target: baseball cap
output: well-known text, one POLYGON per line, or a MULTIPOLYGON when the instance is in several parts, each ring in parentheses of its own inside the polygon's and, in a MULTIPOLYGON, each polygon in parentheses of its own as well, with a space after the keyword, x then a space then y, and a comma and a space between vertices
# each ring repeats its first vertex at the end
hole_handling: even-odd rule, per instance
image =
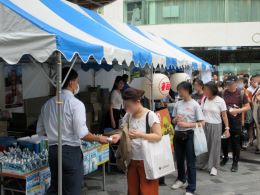
POLYGON ((229 75, 225 81, 225 83, 229 84, 232 83, 236 82, 238 80, 237 76, 233 75, 229 75))

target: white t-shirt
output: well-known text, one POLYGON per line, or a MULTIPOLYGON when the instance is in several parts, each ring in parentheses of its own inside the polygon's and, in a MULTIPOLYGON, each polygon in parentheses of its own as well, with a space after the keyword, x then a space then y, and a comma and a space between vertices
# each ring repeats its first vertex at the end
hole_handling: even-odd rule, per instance
POLYGON ((210 100, 207 97, 205 101, 206 102, 202 102, 202 109, 204 114, 205 120, 205 122, 213 124, 218 124, 222 123, 221 114, 221 112, 226 111, 227 111, 227 107, 225 102, 224 99, 218 96, 217 95, 214 99, 210 100))
POLYGON ((113 109, 117 109, 119 110, 123 108, 123 101, 121 92, 120 92, 117 90, 113 90, 111 94, 111 104, 113 105, 112 107, 113 109))
MULTIPOLYGON (((146 132, 146 117, 147 113, 142 116, 142 117, 137 119, 132 117, 132 115, 130 115, 129 120, 129 131, 133 130, 134 129, 144 132, 146 132)), ((138 138, 139 139, 135 139, 131 140, 131 146, 132 152, 131 159, 134 160, 144 160, 143 154, 142 151, 142 139, 138 138)), ((160 121, 158 117, 154 112, 150 111, 149 112, 149 120, 148 118, 149 127, 151 127, 155 124, 160 124, 160 121)), ((128 118, 127 114, 126 114, 123 119, 123 124, 124 124, 128 121, 126 121, 128 118)))
MULTIPOLYGON (((204 119, 204 118, 201 107, 198 102, 193 99, 192 99, 188 101, 186 101, 182 100, 177 102, 174 107, 173 114, 172 116, 174 117, 178 116, 178 115, 183 117, 185 121, 185 122, 194 123, 198 121, 203 121, 204 119)), ((175 127, 175 131, 187 131, 193 129, 191 128, 183 128, 176 125, 175 127)))

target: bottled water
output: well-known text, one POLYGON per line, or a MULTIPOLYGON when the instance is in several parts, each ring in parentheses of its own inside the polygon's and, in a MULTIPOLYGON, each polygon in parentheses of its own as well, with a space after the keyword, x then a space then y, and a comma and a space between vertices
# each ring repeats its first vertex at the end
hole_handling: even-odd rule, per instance
POLYGON ((82 150, 85 151, 89 151, 95 148, 96 148, 101 145, 100 143, 95 141, 93 142, 89 142, 82 140, 81 144, 82 146, 82 150))
POLYGON ((9 148, 9 151, 4 151, 4 152, 0 154, 0 161, 3 173, 4 172, 5 172, 17 174, 24 174, 29 173, 35 170, 43 167, 48 166, 48 153, 47 149, 43 150, 41 153, 37 154, 34 152, 30 152, 30 150, 26 148, 22 150, 20 148, 16 147, 17 148, 9 148))

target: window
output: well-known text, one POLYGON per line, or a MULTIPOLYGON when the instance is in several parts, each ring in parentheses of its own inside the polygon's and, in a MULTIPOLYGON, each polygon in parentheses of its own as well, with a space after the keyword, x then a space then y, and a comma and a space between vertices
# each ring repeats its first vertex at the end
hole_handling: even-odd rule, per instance
POLYGON ((179 23, 190 23, 231 22, 247 22, 260 21, 260 0, 141 0, 137 1, 129 0, 125 0, 124 11, 126 13, 125 22, 135 25, 148 24, 156 24, 179 23))
POLYGON ((142 1, 129 1, 128 3, 127 1, 126 8, 126 21, 128 24, 135 25, 139 25, 143 24, 142 21, 142 1))

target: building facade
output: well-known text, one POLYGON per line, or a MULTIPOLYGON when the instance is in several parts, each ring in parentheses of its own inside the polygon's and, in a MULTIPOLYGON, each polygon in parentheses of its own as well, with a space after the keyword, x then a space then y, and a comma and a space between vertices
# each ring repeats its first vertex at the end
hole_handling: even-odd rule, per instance
POLYGON ((248 73, 252 74, 260 70, 260 0, 118 0, 113 3, 104 7, 104 16, 114 20, 138 26, 143 30, 161 35, 180 46, 185 48, 209 62, 216 65, 221 74, 226 72, 243 73, 248 73))

